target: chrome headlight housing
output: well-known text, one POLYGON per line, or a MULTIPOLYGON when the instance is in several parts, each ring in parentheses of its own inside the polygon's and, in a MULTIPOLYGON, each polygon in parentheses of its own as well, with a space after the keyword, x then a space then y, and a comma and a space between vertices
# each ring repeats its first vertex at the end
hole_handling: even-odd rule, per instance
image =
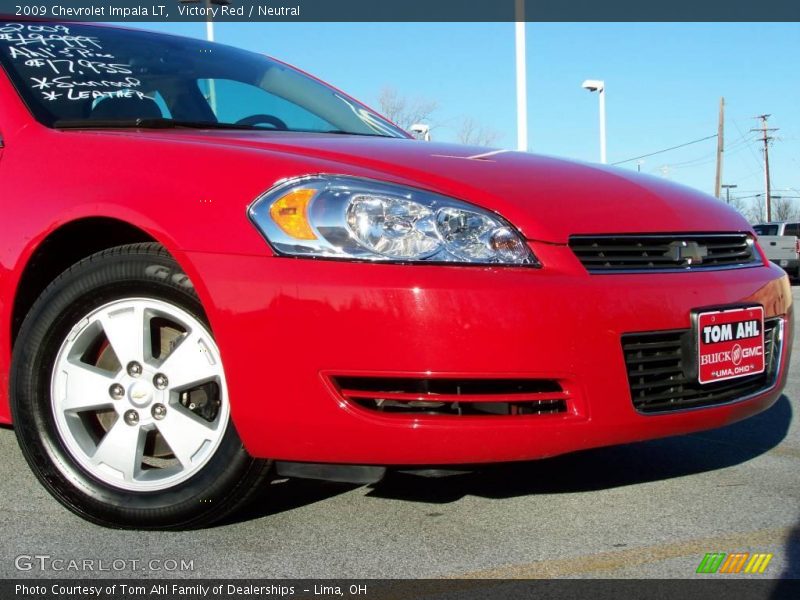
POLYGON ((248 211, 251 220, 279 255, 384 262, 457 263, 538 266, 538 262, 520 233, 497 214, 469 204, 419 189, 354 177, 318 175, 293 179, 278 184, 254 202, 248 211))

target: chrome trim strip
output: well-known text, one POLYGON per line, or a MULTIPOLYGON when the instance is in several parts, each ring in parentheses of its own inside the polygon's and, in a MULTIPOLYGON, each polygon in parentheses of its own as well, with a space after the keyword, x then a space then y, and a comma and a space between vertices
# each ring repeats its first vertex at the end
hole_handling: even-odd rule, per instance
POLYGON ((641 234, 628 233, 624 234, 582 234, 569 236, 568 246, 578 260, 588 273, 595 275, 642 274, 668 273, 707 272, 759 267, 764 264, 755 248, 756 237, 750 232, 740 231, 724 232, 704 233, 700 232, 682 233, 674 233, 670 232, 641 234), (587 266, 572 246, 572 241, 590 240, 627 239, 667 239, 692 241, 692 238, 712 238, 731 237, 733 236, 743 236, 751 241, 753 250, 749 261, 723 265, 687 265, 683 267, 654 267, 645 269, 637 267, 600 268, 587 266))
POLYGON ((730 232, 675 232, 653 233, 644 233, 640 234, 634 233, 610 234, 579 234, 571 235, 569 239, 596 239, 643 238, 684 237, 726 237, 730 236, 741 235, 755 239, 754 235, 748 231, 732 231, 730 232))
POLYGON ((591 269, 584 266, 589 274, 596 275, 614 275, 647 274, 680 273, 707 272, 733 270, 762 267, 763 263, 760 260, 749 263, 726 265, 698 266, 677 267, 642 269, 635 268, 629 269, 624 268, 614 269, 591 269))

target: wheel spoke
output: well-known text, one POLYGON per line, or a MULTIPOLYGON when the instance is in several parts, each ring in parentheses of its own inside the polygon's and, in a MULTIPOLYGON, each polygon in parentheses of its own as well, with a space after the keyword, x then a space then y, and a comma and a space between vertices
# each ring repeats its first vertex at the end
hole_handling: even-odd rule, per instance
POLYGON ((134 481, 141 467, 146 436, 144 431, 138 426, 129 426, 120 417, 99 443, 91 461, 96 465, 105 465, 121 473, 127 483, 134 481))
POLYGON ((142 307, 136 303, 132 305, 108 311, 100 316, 102 326, 112 348, 123 369, 131 361, 141 362, 153 357, 150 350, 149 317, 142 307))
POLYGON ((96 479, 113 488, 142 492, 168 490, 203 469, 223 441, 230 415, 225 384, 225 376, 215 341, 203 322, 179 306, 156 298, 133 297, 115 300, 93 310, 77 322, 63 341, 50 375, 51 402, 59 436, 73 458, 96 479), (213 402, 215 419, 210 423, 182 405, 180 399, 186 404, 213 402))
POLYGON ((174 389, 185 388, 193 384, 207 381, 217 375, 218 367, 212 355, 210 354, 208 344, 202 336, 194 332, 190 332, 183 338, 175 349, 168 355, 158 369, 168 377, 170 388, 174 389))
POLYGON ((56 374, 56 383, 54 387, 54 397, 55 406, 65 412, 77 412, 103 408, 113 404, 109 394, 110 386, 115 382, 114 378, 97 369, 87 365, 64 362, 56 374))
POLYGON ((192 462, 192 458, 207 440, 211 440, 215 433, 210 426, 189 415, 184 413, 181 409, 174 406, 169 406, 165 418, 156 424, 158 430, 175 455, 178 460, 184 468, 189 468, 192 462))

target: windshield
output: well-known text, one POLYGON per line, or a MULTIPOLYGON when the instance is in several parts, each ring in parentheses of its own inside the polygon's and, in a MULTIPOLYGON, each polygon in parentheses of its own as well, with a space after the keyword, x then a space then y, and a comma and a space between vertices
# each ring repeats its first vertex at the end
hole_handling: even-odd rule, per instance
POLYGON ((198 40, 134 31, 76 24, 0 23, 0 62, 36 118, 49 127, 112 127, 116 126, 159 127, 174 125, 223 127, 405 137, 405 133, 362 105, 308 76, 259 54, 198 40))

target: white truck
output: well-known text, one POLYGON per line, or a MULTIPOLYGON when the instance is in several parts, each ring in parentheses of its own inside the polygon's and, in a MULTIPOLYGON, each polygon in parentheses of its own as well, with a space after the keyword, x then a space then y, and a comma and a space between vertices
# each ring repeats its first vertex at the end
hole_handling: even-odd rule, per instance
POLYGON ((759 241, 769 260, 783 268, 792 278, 800 278, 800 222, 771 222, 753 226, 759 241))

